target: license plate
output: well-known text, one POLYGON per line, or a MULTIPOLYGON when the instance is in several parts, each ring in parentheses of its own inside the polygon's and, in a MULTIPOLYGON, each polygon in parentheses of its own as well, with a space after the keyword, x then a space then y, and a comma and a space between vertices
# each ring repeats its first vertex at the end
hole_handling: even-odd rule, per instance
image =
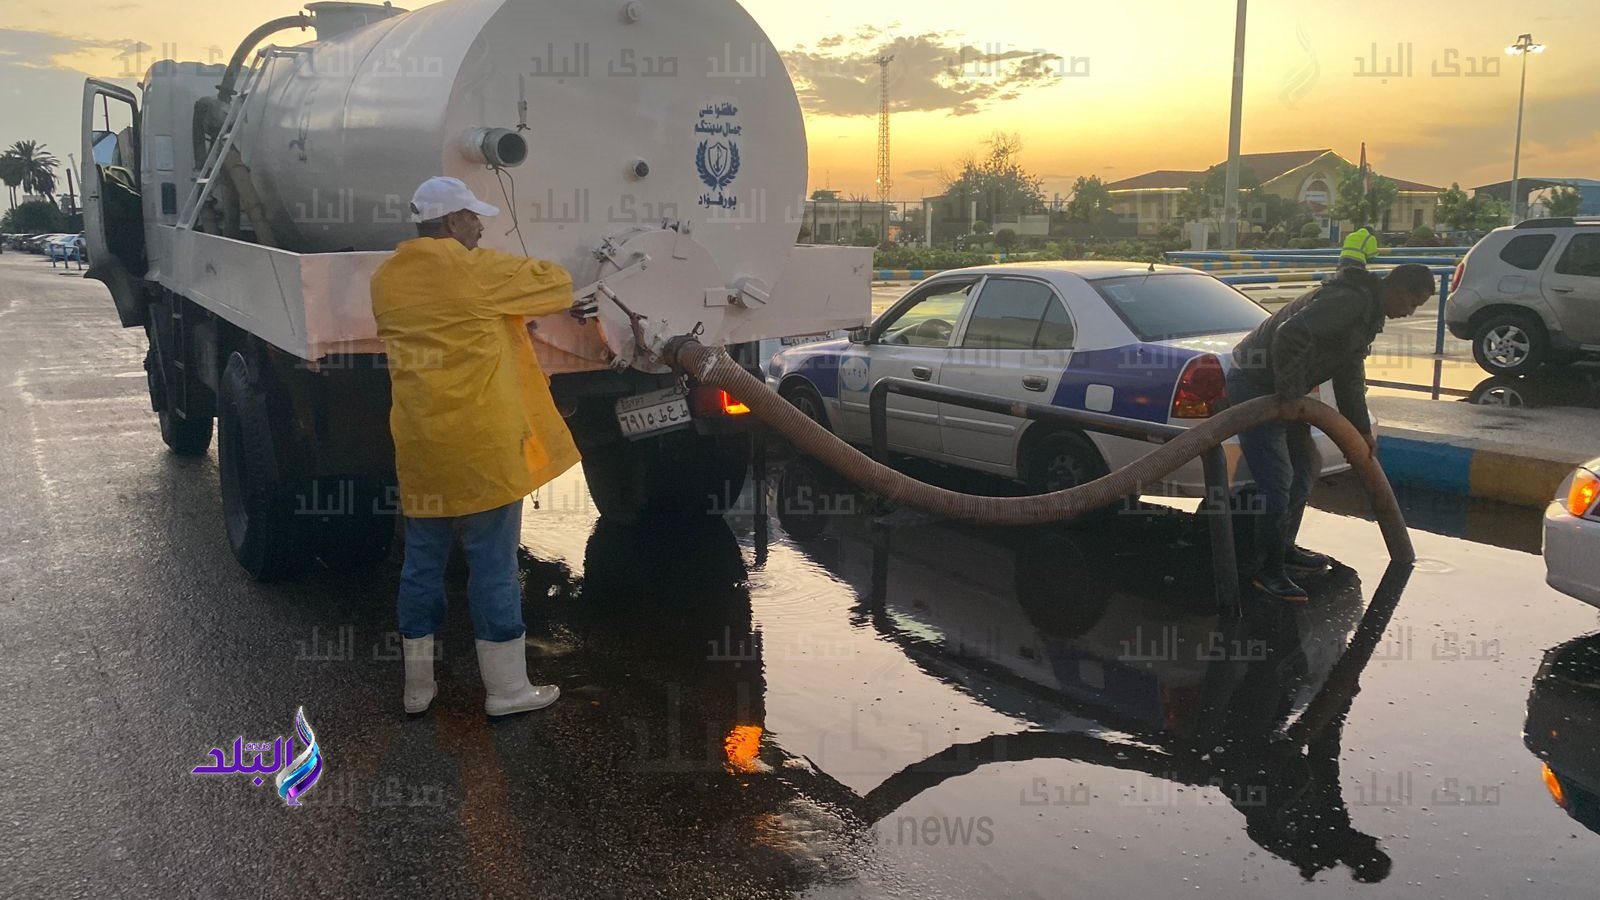
POLYGON ((622 435, 631 439, 635 439, 687 426, 691 421, 686 393, 682 388, 675 387, 620 399, 616 405, 616 415, 622 435))
POLYGON ((795 346, 824 341, 832 339, 833 335, 830 333, 817 333, 784 337, 780 339, 780 346, 795 346))

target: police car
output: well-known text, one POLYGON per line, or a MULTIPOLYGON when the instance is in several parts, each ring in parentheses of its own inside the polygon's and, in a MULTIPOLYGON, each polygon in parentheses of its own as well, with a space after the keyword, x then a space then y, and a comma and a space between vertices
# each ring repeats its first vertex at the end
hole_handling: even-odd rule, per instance
MULTIPOLYGON (((850 443, 870 444, 869 392, 880 377, 914 379, 999 397, 1098 412, 1134 420, 1190 426, 1219 410, 1234 344, 1269 314, 1254 301, 1209 275, 1181 267, 1110 261, 1056 261, 994 265, 947 271, 921 282, 867 326, 848 338, 790 347, 772 356, 766 383, 793 405, 850 443)), ((1057 490, 1089 481, 1151 452, 1154 444, 892 394, 887 397, 887 435, 890 451, 1018 480, 1034 491, 1057 490)), ((1204 496, 1202 467, 1197 459, 1148 491, 1183 496, 1204 496)), ((1349 468, 1330 439, 1315 432, 1326 475, 1349 468)), ((1235 484, 1248 481, 1235 440, 1225 447, 1235 484)), ((1313 395, 1332 400, 1331 387, 1323 384, 1313 395)))

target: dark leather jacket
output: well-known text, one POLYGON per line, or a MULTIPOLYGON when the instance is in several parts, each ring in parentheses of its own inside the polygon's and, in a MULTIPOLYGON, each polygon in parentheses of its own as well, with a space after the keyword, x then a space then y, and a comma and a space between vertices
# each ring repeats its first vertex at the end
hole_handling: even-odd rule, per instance
POLYGON ((1371 423, 1365 397, 1365 360, 1373 340, 1383 330, 1384 316, 1378 290, 1381 279, 1360 268, 1345 268, 1334 278, 1283 306, 1238 343, 1233 352, 1234 363, 1260 388, 1287 398, 1302 397, 1323 381, 1333 381, 1338 409, 1363 433, 1370 433, 1371 423))

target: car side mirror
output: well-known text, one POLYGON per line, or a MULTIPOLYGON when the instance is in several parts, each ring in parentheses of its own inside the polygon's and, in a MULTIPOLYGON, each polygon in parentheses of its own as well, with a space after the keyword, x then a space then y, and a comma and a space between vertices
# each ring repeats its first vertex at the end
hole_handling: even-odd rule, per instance
POLYGON ((850 329, 846 334, 850 343, 857 344, 866 344, 870 342, 870 328, 866 326, 862 326, 850 329))

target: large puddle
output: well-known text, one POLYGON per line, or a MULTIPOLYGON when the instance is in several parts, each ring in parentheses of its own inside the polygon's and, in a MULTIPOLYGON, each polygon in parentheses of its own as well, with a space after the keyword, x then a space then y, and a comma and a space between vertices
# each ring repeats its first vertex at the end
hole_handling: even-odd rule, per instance
POLYGON ((1309 510, 1302 540, 1343 563, 1305 582, 1313 598, 1302 607, 1246 596, 1241 620, 1218 617, 1203 532, 1191 516, 1161 506, 1130 510, 1081 528, 990 529, 950 525, 903 511, 888 514, 801 463, 771 466, 767 515, 758 517, 749 491, 727 517, 622 528, 597 519, 576 471, 547 487, 525 517, 531 639, 546 642, 573 703, 628 695, 629 766, 653 776, 724 781, 743 792, 737 853, 770 853, 815 895, 1057 896, 1102 890, 1122 896, 1270 895, 1311 884, 1380 895, 1592 896, 1597 781, 1595 650, 1578 637, 1596 629, 1596 611, 1545 588, 1538 556, 1416 531, 1417 568, 1388 570, 1377 529, 1369 520, 1309 510), (1533 695, 1537 726, 1523 742, 1534 674, 1556 647, 1564 663, 1533 695))

